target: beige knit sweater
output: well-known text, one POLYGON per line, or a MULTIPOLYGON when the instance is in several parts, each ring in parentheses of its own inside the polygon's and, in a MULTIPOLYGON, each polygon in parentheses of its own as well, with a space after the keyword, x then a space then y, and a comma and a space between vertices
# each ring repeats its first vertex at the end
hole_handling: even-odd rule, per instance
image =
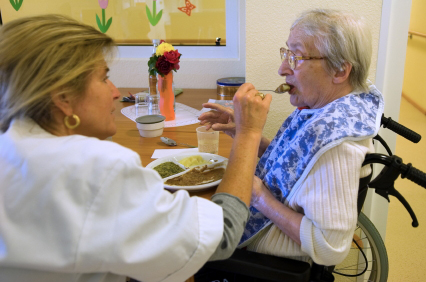
POLYGON ((320 157, 298 190, 290 194, 286 205, 305 215, 302 220, 300 232, 301 246, 296 243, 283 233, 275 224, 271 224, 257 235, 247 248, 252 251, 307 261, 311 259, 321 265, 335 265, 343 261, 349 252, 353 235, 357 220, 357 199, 359 179, 368 175, 371 171, 370 166, 360 167, 366 155, 375 151, 371 139, 361 141, 347 141, 329 150, 320 157))

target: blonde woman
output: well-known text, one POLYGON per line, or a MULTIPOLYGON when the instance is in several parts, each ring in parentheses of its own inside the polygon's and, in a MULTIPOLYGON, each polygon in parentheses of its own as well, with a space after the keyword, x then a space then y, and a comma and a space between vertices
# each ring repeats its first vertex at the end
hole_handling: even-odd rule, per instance
POLYGON ((253 85, 244 85, 236 95, 235 104, 237 130, 227 171, 212 201, 190 196, 185 190, 172 194, 163 189, 163 181, 156 171, 142 167, 138 154, 115 143, 103 140, 117 131, 114 121, 114 102, 119 96, 118 90, 109 79, 106 59, 110 58, 115 45, 112 39, 93 28, 62 16, 48 15, 19 19, 6 24, 0 30, 0 195, 0 282, 33 281, 40 282, 57 281, 125 281, 127 276, 143 281, 183 281, 192 275, 208 260, 223 259, 231 254, 239 241, 247 219, 256 158, 256 153, 246 153, 248 148, 259 146, 262 131, 271 99, 257 97, 253 85))

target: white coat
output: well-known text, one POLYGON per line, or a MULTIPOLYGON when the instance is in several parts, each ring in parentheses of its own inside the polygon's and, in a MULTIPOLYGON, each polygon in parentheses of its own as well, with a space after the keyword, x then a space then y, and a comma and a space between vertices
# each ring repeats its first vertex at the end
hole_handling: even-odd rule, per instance
POLYGON ((153 170, 142 167, 139 156, 134 152, 110 141, 103 141, 78 135, 59 137, 51 135, 31 120, 14 120, 8 130, 0 136, 0 281, 64 282, 69 281, 125 281, 126 276, 145 282, 156 281, 182 282, 195 273, 211 256, 222 238, 223 228, 222 208, 203 198, 192 197, 185 191, 179 191, 173 194, 163 189, 163 183, 158 173, 153 170))

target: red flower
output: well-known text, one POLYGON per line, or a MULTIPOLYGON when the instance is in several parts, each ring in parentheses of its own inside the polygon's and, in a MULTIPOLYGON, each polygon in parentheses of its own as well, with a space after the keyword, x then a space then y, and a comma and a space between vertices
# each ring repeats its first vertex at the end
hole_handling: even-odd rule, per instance
POLYGON ((179 64, 181 55, 171 44, 167 44, 161 45, 166 41, 161 40, 159 45, 156 49, 156 53, 151 56, 148 61, 148 71, 150 75, 155 75, 159 74, 163 77, 173 70, 176 71, 180 69, 180 65, 179 64))
POLYGON ((175 51, 164 52, 164 56, 169 63, 175 64, 179 62, 180 55, 182 55, 177 51, 179 50, 173 50, 175 51))
POLYGON ((174 68, 174 64, 171 63, 166 60, 165 56, 160 56, 157 61, 156 64, 156 68, 160 74, 166 75, 174 68))

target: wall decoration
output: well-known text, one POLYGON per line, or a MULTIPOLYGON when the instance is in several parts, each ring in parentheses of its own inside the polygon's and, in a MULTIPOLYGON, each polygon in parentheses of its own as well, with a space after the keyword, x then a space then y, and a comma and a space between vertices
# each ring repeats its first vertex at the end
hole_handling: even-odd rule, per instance
POLYGON ((185 0, 185 5, 187 6, 183 7, 178 7, 179 10, 185 13, 189 16, 191 15, 191 10, 195 9, 196 7, 196 6, 192 4, 189 0, 185 0))
POLYGON ((108 6, 108 0, 98 0, 99 6, 101 7, 102 11, 102 23, 98 15, 97 13, 96 15, 97 25, 102 33, 106 33, 108 30, 112 22, 112 18, 113 17, 109 18, 108 22, 105 22, 105 10, 108 6))
POLYGON ((4 24, 18 18, 46 14, 59 14, 67 16, 89 25, 112 37, 118 45, 152 46, 152 39, 163 39, 175 46, 216 46, 216 38, 221 38, 220 46, 226 46, 226 3, 233 0, 101 0, 0 0, 1 14, 4 24))
POLYGON ((17 11, 19 10, 23 2, 23 0, 10 0, 10 2, 13 8, 17 11))
POLYGON ((161 18, 163 9, 162 11, 161 9, 157 15, 156 10, 156 0, 152 0, 153 10, 152 14, 148 6, 146 6, 146 13, 149 21, 152 26, 158 25, 157 24, 161 18))

